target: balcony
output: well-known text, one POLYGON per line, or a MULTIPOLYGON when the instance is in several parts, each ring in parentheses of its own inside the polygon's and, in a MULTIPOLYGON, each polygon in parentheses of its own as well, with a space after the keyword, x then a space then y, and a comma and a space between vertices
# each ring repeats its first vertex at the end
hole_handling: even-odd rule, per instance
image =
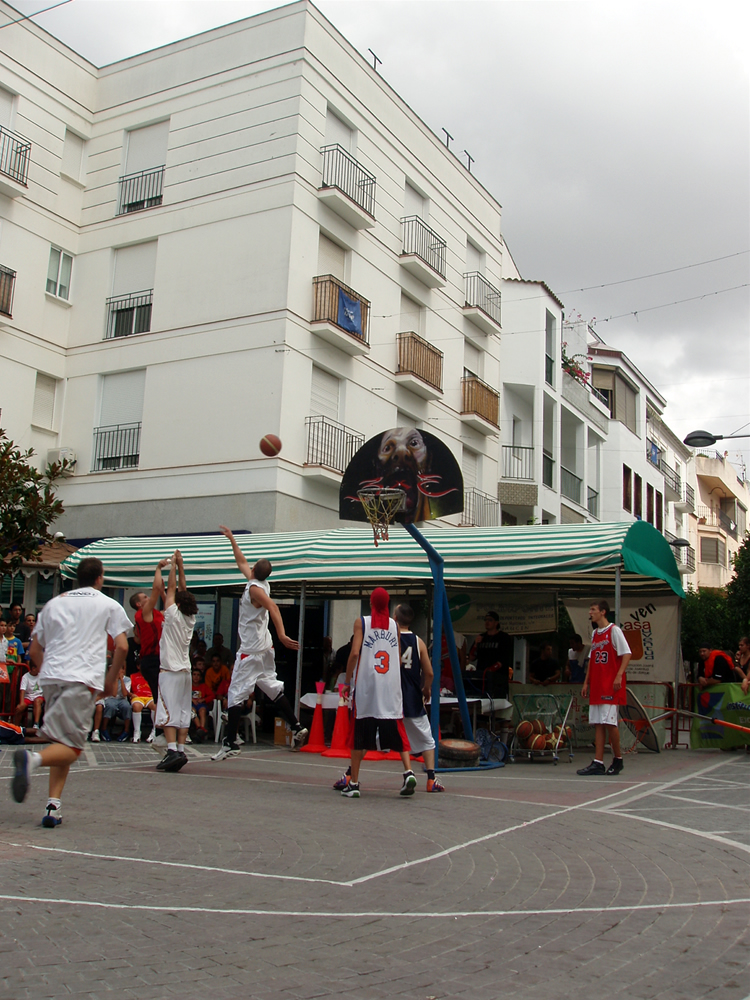
POLYGON ((376 180, 374 176, 368 172, 340 145, 334 144, 321 148, 323 159, 322 185, 318 192, 319 198, 356 230, 374 227, 375 223, 374 215, 376 180))
POLYGON ((446 280, 446 241, 436 233, 418 216, 403 218, 403 246, 400 262, 402 266, 430 288, 444 287, 446 280))
POLYGON ((722 511, 704 506, 698 506, 696 509, 699 525, 705 525, 712 528, 718 528, 734 540, 738 539, 737 525, 729 516, 722 511))
POLYGON ((337 422, 323 416, 316 415, 305 418, 307 444, 305 470, 308 476, 339 484, 340 477, 356 452, 364 443, 364 435, 352 430, 337 422))
POLYGON ((533 447, 510 445, 502 445, 502 479, 534 480, 534 451, 533 447))
POLYGON ((499 394, 476 376, 472 375, 462 378, 462 400, 461 421, 484 435, 490 435, 498 432, 499 406, 499 394))
POLYGON ((680 496, 675 502, 675 509, 682 513, 693 513, 695 510, 695 494, 693 489, 688 483, 683 483, 680 496))
POLYGON ((369 351, 368 332, 370 302, 330 274, 313 278, 313 318, 311 323, 312 333, 348 354, 354 356, 365 354, 369 351))
POLYGON ((16 273, 17 272, 0 264, 0 313, 12 319, 12 311, 16 273))
POLYGON ((548 355, 545 355, 545 380, 548 385, 554 386, 554 359, 548 355))
POLYGON ((117 216, 127 214, 162 205, 163 197, 163 186, 165 167, 162 166, 120 177, 119 186, 117 216))
POLYGON ((647 439, 645 448, 646 450, 646 459, 656 468, 661 470, 661 450, 657 444, 649 439, 647 439))
POLYGON ((31 147, 30 141, 4 127, 0 127, 0 192, 10 198, 18 197, 26 192, 28 185, 28 171, 30 159, 31 147))
POLYGON ((404 385, 414 393, 426 399, 434 399, 442 397, 443 353, 412 331, 397 334, 398 362, 396 376, 396 383, 404 385))
POLYGON ((599 493, 590 486, 586 488, 588 492, 587 501, 587 509, 592 516, 599 519, 599 493))
POLYGON ((561 465, 560 474, 560 491, 563 496, 580 505, 581 504, 582 484, 582 479, 561 465))
POLYGON ((107 319, 105 339, 119 338, 150 331, 153 294, 153 289, 122 296, 111 297, 106 300, 107 308, 107 319))
POLYGON ((681 478, 676 471, 671 468, 664 462, 662 462, 661 469, 664 476, 665 484, 665 499, 669 501, 679 501, 682 495, 682 483, 681 478))
POLYGON ((464 490, 464 507, 460 522, 462 526, 474 526, 478 527, 497 526, 499 522, 499 504, 496 499, 476 489, 464 490))
POLYGON ((465 287, 465 304, 463 310, 465 316, 484 333, 488 335, 499 333, 501 325, 501 292, 492 285, 478 272, 464 273, 465 287))
POLYGON ((92 472, 138 468, 140 446, 141 422, 133 423, 100 427, 94 429, 94 439, 92 472))
POLYGON ((554 489, 554 469, 555 463, 550 454, 545 451, 543 454, 543 462, 542 477, 543 485, 551 489, 554 489))

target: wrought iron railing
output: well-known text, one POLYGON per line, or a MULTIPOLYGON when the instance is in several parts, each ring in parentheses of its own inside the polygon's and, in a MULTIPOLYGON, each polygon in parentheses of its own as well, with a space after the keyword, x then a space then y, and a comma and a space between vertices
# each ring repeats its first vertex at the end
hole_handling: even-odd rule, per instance
POLYGON ((691 546, 684 549, 683 558, 684 563, 691 572, 695 571, 696 563, 696 554, 695 549, 691 546))
POLYGON ((554 359, 548 355, 545 355, 545 382, 551 386, 555 385, 554 384, 553 380, 554 376, 554 359))
POLYGON ((364 443, 364 435, 348 428, 324 416, 316 415, 305 418, 307 433, 307 448, 305 464, 309 466, 321 466, 343 473, 355 453, 364 443))
POLYGON ((499 502, 494 498, 476 489, 464 490, 464 506, 461 521, 461 525, 482 527, 487 526, 497 526, 499 522, 499 502))
POLYGON ((31 147, 30 141, 4 127, 0 126, 0 172, 21 184, 27 186, 31 147))
POLYGON ((738 535, 736 523, 725 513, 721 510, 699 505, 696 509, 696 514, 700 523, 705 524, 710 527, 716 527, 721 529, 732 538, 737 540, 738 535))
POLYGON ((445 240, 436 233, 418 216, 402 218, 403 230, 403 255, 416 255, 436 272, 444 278, 446 273, 446 254, 447 244, 445 240))
POLYGON ((475 375, 462 377, 462 414, 474 413, 482 417, 497 428, 499 416, 499 394, 475 375))
POLYGON ((313 278, 314 303, 313 308, 313 322, 329 322, 339 327, 347 333, 368 344, 370 302, 330 274, 313 278), (356 305, 359 304, 359 325, 357 328, 356 305), (351 302, 355 307, 352 312, 351 302))
POLYGON ((605 407, 609 408, 609 400, 607 396, 601 391, 594 386, 590 386, 591 394, 600 401, 605 407))
POLYGON ((692 512, 695 510, 695 491, 689 484, 685 483, 683 485, 682 502, 686 504, 692 512))
POLYGON ((649 462, 658 469, 661 469, 661 450, 657 444, 649 439, 647 439, 645 445, 646 457, 649 462))
POLYGON ((534 480, 534 471, 533 464, 534 450, 532 446, 502 445, 502 475, 504 479, 534 480))
POLYGON ((322 147, 323 163, 322 188, 332 187, 337 188, 371 216, 374 217, 376 178, 363 168, 351 154, 337 143, 322 147))
POLYGON ((150 331, 153 294, 153 289, 122 296, 111 297, 106 300, 107 308, 107 321, 105 339, 109 339, 123 337, 150 331))
POLYGON ((550 488, 554 488, 554 467, 555 463, 551 455, 544 451, 543 456, 542 480, 544 485, 550 488))
POLYGON ((117 215, 128 214, 134 212, 161 205, 163 198, 163 186, 165 166, 158 167, 124 176, 119 179, 119 189, 117 215))
POLYGON ((662 463, 661 468, 666 484, 677 496, 681 496, 682 492, 682 483, 681 478, 677 472, 671 468, 666 463, 662 463))
POLYGON ((397 334, 398 364, 397 373, 412 373, 430 386, 442 392, 443 362, 443 353, 428 342, 413 332, 402 332, 397 334))
POLYGON ((101 471, 134 468, 138 466, 139 458, 141 427, 141 422, 136 423, 113 425, 94 428, 94 441, 92 471, 101 471))
POLYGON ((12 312, 15 282, 17 272, 0 264, 0 313, 12 318, 12 312))
POLYGON ((590 514, 594 517, 599 518, 599 492, 589 486, 587 489, 588 494, 587 501, 587 508, 590 514))
POLYGON ((501 322, 501 292, 497 289, 478 272, 469 272, 464 274, 465 284, 465 306, 479 309, 500 326, 501 322))
POLYGON ((562 495, 571 500, 579 504, 581 503, 581 495, 582 479, 561 465, 560 474, 560 490, 562 495))

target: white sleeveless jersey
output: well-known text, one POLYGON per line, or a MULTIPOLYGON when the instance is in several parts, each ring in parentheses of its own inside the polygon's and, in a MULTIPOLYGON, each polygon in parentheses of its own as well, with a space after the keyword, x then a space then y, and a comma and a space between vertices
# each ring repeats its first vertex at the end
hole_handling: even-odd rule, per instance
POLYGON ((240 652, 247 654, 261 652, 272 648, 273 642, 268 626, 269 614, 265 608, 253 606, 251 599, 253 588, 260 588, 265 594, 270 596, 270 586, 267 581, 249 580, 240 600, 238 619, 238 630, 240 642, 240 652))
POLYGON ((400 649, 398 628, 394 620, 389 618, 388 629, 372 629, 370 616, 364 616, 362 620, 363 626, 363 641, 353 680, 354 702, 357 718, 402 719, 403 713, 400 666, 400 649))

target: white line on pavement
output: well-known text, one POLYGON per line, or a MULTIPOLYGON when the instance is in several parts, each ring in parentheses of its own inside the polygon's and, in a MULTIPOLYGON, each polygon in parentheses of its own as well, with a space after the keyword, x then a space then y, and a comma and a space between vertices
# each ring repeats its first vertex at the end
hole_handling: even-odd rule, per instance
MULTIPOLYGON (((615 814, 628 818, 662 827, 712 841, 723 846, 750 853, 750 845, 739 841, 730 839, 708 831, 702 831, 657 819, 633 812, 624 810, 615 814)), ((611 815, 612 811, 603 809, 598 811, 611 815)))

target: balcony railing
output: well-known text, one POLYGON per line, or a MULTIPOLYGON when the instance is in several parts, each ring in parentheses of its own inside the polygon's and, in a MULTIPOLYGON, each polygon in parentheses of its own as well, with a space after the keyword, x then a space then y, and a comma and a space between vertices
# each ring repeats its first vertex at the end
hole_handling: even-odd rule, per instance
POLYGON ((666 486, 671 489, 674 494, 678 497, 682 495, 682 483, 681 478, 676 471, 670 468, 666 463, 662 463, 661 467, 664 477, 666 486))
POLYGON ((313 277, 314 304, 313 309, 313 322, 330 322, 367 345, 370 303, 356 292, 331 275, 313 277))
POLYGON ((543 460, 542 479, 545 486, 550 488, 554 488, 554 461, 549 453, 543 452, 543 460))
POLYGON ((465 285, 465 307, 478 308, 500 327, 501 321, 501 292, 497 289, 478 272, 464 273, 465 285))
POLYGON ((682 502, 689 508, 690 512, 695 510, 695 491, 689 484, 685 483, 683 485, 682 498, 682 502))
POLYGON ((428 342, 413 332, 404 332, 397 334, 398 362, 397 373, 411 373, 435 389, 442 391, 443 365, 443 353, 428 342))
POLYGON ((163 198, 163 186, 165 167, 161 166, 120 177, 119 182, 119 189, 117 215, 127 214, 161 205, 163 198))
POLYGON ((502 475, 504 479, 533 480, 534 476, 533 462, 534 452, 533 446, 502 445, 502 475))
POLYGON ((473 413, 478 415, 497 427, 499 416, 499 394, 475 375, 462 377, 462 414, 473 413))
POLYGON ((561 475, 560 490, 563 496, 579 504, 581 503, 581 495, 582 479, 561 465, 561 475))
POLYGON ((682 556, 681 560, 687 567, 690 572, 694 572, 696 565, 696 555, 695 550, 691 545, 682 550, 681 556, 682 556))
POLYGON ((16 271, 1 265, 0 266, 0 313, 12 318, 12 312, 16 271))
POLYGON ((355 453, 364 443, 364 435, 350 429, 326 417, 317 415, 307 417, 305 421, 307 432, 307 448, 305 464, 309 466, 322 466, 343 473, 355 453))
POLYGON ((322 147, 323 162, 322 187, 335 187, 348 197, 367 213, 374 217, 376 178, 367 171, 340 145, 334 144, 322 147))
POLYGON ((545 382, 551 386, 554 385, 553 379, 554 367, 554 359, 548 355, 545 355, 545 382))
POLYGON ((445 279, 446 271, 446 241, 436 233, 418 216, 402 218, 403 230, 403 255, 415 255, 445 279))
POLYGON ((590 514, 594 517, 599 518, 599 493, 590 486, 587 489, 588 494, 587 503, 587 508, 590 514))
POLYGON ((105 339, 109 339, 123 337, 150 331, 153 294, 153 289, 122 296, 111 297, 106 300, 107 308, 107 323, 105 335, 105 339))
POLYGON ((92 471, 101 471, 122 469, 137 468, 139 460, 141 422, 124 424, 99 427, 94 429, 94 441, 92 471))
POLYGON ((20 184, 27 186, 29 162, 32 142, 4 127, 0 127, 0 172, 20 184))
POLYGON ((661 450, 656 443, 648 439, 647 438, 645 447, 646 451, 646 458, 652 465, 658 469, 661 469, 661 450))
POLYGON ((698 505, 696 512, 699 520, 699 524, 703 523, 710 527, 714 527, 719 528, 735 540, 738 538, 737 525, 727 514, 720 510, 698 505))
POLYGON ((609 408, 609 400, 607 396, 601 391, 595 387, 590 385, 590 389, 593 396, 606 407, 609 408))
POLYGON ((463 526, 474 526, 481 527, 498 525, 499 502, 494 498, 476 489, 464 490, 464 507, 461 522, 463 526))

